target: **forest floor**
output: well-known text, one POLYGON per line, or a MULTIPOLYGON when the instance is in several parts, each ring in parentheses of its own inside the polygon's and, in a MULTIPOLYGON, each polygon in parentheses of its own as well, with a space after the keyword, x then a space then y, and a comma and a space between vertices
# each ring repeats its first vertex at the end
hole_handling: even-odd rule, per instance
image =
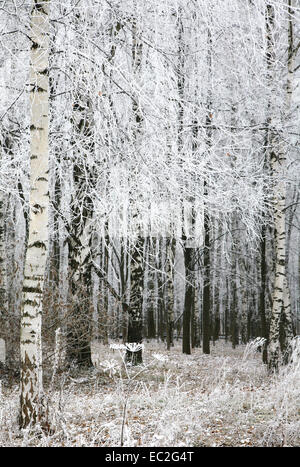
POLYGON ((126 368, 122 361, 122 351, 97 343, 93 343, 93 359, 95 367, 84 372, 72 371, 55 375, 55 380, 45 388, 49 399, 49 415, 55 433, 35 435, 25 430, 20 434, 17 423, 19 394, 18 384, 8 385, 3 382, 0 394, 0 446, 121 446, 177 446, 194 447, 203 446, 300 446, 300 357, 288 366, 281 369, 279 374, 270 376, 261 360, 261 355, 250 346, 238 346, 234 351, 230 344, 220 341, 211 346, 211 355, 204 355, 200 349, 193 349, 192 355, 182 355, 180 342, 169 351, 165 350, 164 344, 153 341, 144 344, 144 365, 126 368))

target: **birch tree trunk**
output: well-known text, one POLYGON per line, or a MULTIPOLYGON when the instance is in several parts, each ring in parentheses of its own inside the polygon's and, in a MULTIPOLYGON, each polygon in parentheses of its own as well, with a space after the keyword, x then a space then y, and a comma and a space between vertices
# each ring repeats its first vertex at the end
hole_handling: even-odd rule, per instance
POLYGON ((31 109, 32 113, 30 131, 31 139, 30 166, 30 211, 28 244, 25 261, 21 321, 20 351, 21 355, 21 375, 20 424, 22 428, 41 422, 43 418, 42 399, 42 365, 41 342, 42 304, 43 289, 48 247, 48 207, 49 203, 48 184, 48 145, 49 123, 49 89, 48 66, 49 42, 49 0, 42 0, 38 2, 34 0, 32 4, 31 19, 31 42, 30 85, 31 109))
MULTIPOLYGON (((135 343, 139 344, 142 342, 143 316, 142 310, 143 306, 143 301, 144 263, 144 239, 141 234, 139 224, 137 227, 138 235, 131 248, 130 277, 130 301, 128 327, 128 343, 135 343)), ((142 43, 138 34, 137 20, 133 16, 132 23, 132 57, 133 73, 137 78, 140 69, 142 57, 142 43)), ((133 115, 134 119, 133 136, 133 140, 135 147, 135 151, 139 153, 139 136, 143 119, 140 109, 138 95, 136 95, 133 104, 133 115)), ((136 352, 127 351, 126 359, 134 365, 142 363, 142 351, 141 349, 136 352)), ((138 218, 138 211, 136 206, 133 206, 133 218, 138 218)), ((136 12, 137 6, 135 1, 133 2, 136 12)))
MULTIPOLYGON (((268 366, 270 370, 277 370, 279 362, 280 353, 280 349, 285 352, 293 336, 290 296, 286 274, 286 185, 285 179, 286 161, 286 144, 281 136, 273 131, 270 131, 270 145, 272 149, 270 156, 270 163, 274 179, 275 178, 273 203, 274 207, 274 232, 275 254, 275 276, 272 300, 273 298, 270 328, 269 351, 269 359, 268 366), (284 323, 284 337, 280 346, 280 322, 284 323)), ((272 87, 272 73, 276 58, 275 54, 274 33, 275 14, 273 6, 268 3, 266 10, 267 52, 267 62, 269 74, 268 78, 272 87)), ((289 20, 288 39, 289 44, 288 53, 288 76, 286 92, 286 113, 289 113, 292 91, 293 48, 293 39, 291 19, 289 20)), ((289 14, 291 9, 291 0, 289 0, 289 14)))
MULTIPOLYGON (((92 314, 91 257, 93 228, 94 205, 90 190, 96 189, 95 169, 89 160, 90 154, 95 154, 95 144, 94 133, 95 129, 93 105, 88 86, 89 73, 82 69, 82 82, 74 94, 73 111, 71 121, 73 128, 73 153, 74 157, 73 174, 74 191, 71 202, 71 218, 68 241, 69 251, 69 272, 70 280, 69 287, 72 312, 67 322, 67 349, 66 356, 68 363, 72 362, 79 366, 92 367, 91 348, 92 328, 91 330, 92 314)), ((82 18, 80 14, 76 14, 76 25, 79 25, 82 18)))
POLYGON ((75 191, 71 212, 72 216, 68 241, 69 251, 69 284, 70 302, 72 305, 71 313, 66 323, 67 331, 67 343, 66 358, 69 364, 72 362, 79 366, 92 366, 91 353, 91 298, 92 294, 91 289, 91 249, 93 204, 89 195, 86 179, 86 174, 91 178, 90 168, 85 165, 84 153, 93 142, 92 131, 90 127, 92 117, 89 112, 85 113, 85 109, 81 105, 76 103, 74 106, 74 119, 78 118, 78 125, 75 125, 75 134, 78 139, 83 138, 84 144, 82 148, 82 153, 83 161, 79 160, 75 162, 73 169, 73 176, 75 191))
MULTIPOLYGON (((280 349, 280 323, 283 314, 284 319, 285 344, 282 341, 282 350, 287 347, 289 342, 293 336, 292 325, 290 300, 286 275, 285 261, 286 249, 285 214, 285 195, 286 197, 285 184, 283 181, 279 181, 275 187, 274 199, 275 253, 276 257, 275 270, 275 277, 273 293, 273 300, 270 327, 269 350, 269 370, 278 369, 280 349)), ((275 156, 274 152, 271 157, 271 162, 274 170, 279 175, 280 168, 285 159, 284 153, 280 150, 275 156)))
POLYGON ((69 238, 69 264, 71 265, 70 284, 70 289, 72 304, 72 308, 71 319, 68 317, 67 328, 67 344, 66 357, 69 364, 73 363, 79 366, 92 367, 91 350, 91 308, 91 279, 90 256, 90 241, 91 237, 90 220, 88 217, 84 216, 78 224, 74 219, 72 224, 73 233, 76 232, 72 243, 69 238))

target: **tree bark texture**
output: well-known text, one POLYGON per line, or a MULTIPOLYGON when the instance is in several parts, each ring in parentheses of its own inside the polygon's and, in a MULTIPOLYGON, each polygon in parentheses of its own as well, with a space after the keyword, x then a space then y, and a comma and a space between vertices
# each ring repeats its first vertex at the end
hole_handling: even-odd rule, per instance
POLYGON ((49 88, 48 65, 49 43, 49 2, 45 0, 33 1, 31 15, 31 42, 30 83, 31 117, 30 134, 31 140, 30 163, 30 211, 28 243, 25 260, 21 322, 20 350, 21 358, 21 375, 20 426, 23 428, 41 421, 43 414, 41 399, 42 395, 42 366, 41 341, 42 304, 44 280, 48 247, 48 207, 49 203, 48 172, 48 145, 49 123, 49 88))

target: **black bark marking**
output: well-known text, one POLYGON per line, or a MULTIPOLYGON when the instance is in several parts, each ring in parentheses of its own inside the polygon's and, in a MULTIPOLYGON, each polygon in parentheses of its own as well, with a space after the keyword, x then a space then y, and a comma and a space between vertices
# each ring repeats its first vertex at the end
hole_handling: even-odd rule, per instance
POLYGON ((33 13, 35 10, 42 13, 47 16, 48 16, 47 12, 44 9, 44 4, 48 1, 46 0, 41 1, 37 0, 34 0, 34 5, 33 5, 31 14, 33 14, 33 13))
POLYGON ((36 126, 32 124, 31 126, 30 124, 30 131, 34 131, 35 130, 40 131, 44 129, 41 127, 36 127, 36 126))
POLYGON ((40 47, 40 44, 39 44, 31 39, 32 41, 31 49, 34 50, 35 50, 40 47))
MULTIPOLYGON (((35 300, 26 299, 23 303, 25 304, 23 305, 29 305, 34 307, 39 306, 39 303, 35 300)), ((23 316, 24 318, 27 314, 27 313, 25 314, 24 312, 23 316)), ((30 316, 29 313, 28 316, 30 316)))
POLYGON ((33 210, 36 215, 38 212, 42 213, 44 208, 40 205, 38 204, 36 204, 33 206, 33 210))
POLYGON ((44 70, 40 71, 37 72, 41 75, 47 75, 48 77, 49 71, 48 67, 47 66, 44 70))
POLYGON ((31 287, 23 286, 23 293, 33 293, 42 294, 42 291, 40 287, 31 287))
POLYGON ((31 85, 32 87, 30 91, 31 93, 36 92, 47 92, 47 90, 42 88, 36 84, 33 84, 31 85))
POLYGON ((37 242, 34 242, 29 245, 28 244, 28 248, 32 248, 34 247, 39 248, 43 248, 41 249, 47 250, 47 248, 44 242, 39 241, 35 241, 37 242))

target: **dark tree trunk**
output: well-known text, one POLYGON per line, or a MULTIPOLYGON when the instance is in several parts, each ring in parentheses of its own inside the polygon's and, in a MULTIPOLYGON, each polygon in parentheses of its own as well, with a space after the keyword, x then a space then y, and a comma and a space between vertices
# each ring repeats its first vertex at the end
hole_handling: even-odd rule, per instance
POLYGON ((71 309, 66 313, 67 319, 67 345, 66 358, 69 363, 74 363, 79 366, 92 366, 90 341, 91 343, 91 325, 92 321, 91 304, 91 233, 90 224, 93 213, 93 203, 89 194, 96 181, 91 167, 87 164, 84 156, 86 152, 93 152, 94 147, 93 116, 89 97, 77 92, 74 99, 72 120, 73 128, 73 141, 79 139, 84 142, 81 149, 83 154, 78 154, 78 158, 73 166, 73 179, 75 191, 71 201, 71 218, 68 241, 69 250, 70 302, 71 309), (88 175, 88 185, 86 182, 88 175))
MULTIPOLYGON (((232 348, 235 349, 239 342, 238 339, 238 333, 237 312, 237 291, 236 284, 235 282, 232 286, 232 297, 230 313, 230 320, 231 338, 232 348)), ((234 282, 236 279, 235 277, 234 282)))
MULTIPOLYGON (((127 339, 128 343, 132 343, 141 344, 143 336, 143 290, 144 268, 144 239, 139 236, 131 251, 130 274, 130 304, 128 312, 128 332, 127 339)), ((127 350, 126 355, 126 360, 134 365, 142 364, 142 349, 135 352, 127 350)))
POLYGON ((266 295, 266 274, 267 270, 266 251, 266 229, 263 225, 261 234, 262 238, 261 239, 261 249, 260 253, 261 257, 261 283, 259 299, 259 303, 261 323, 261 335, 266 339, 266 343, 263 347, 262 358, 263 362, 267 364, 268 362, 268 356, 267 352, 268 344, 268 332, 266 316, 266 303, 265 299, 266 295))
POLYGON ((148 297, 147 320, 147 337, 150 339, 156 337, 155 314, 155 291, 156 269, 156 238, 153 237, 151 243, 151 239, 149 236, 149 242, 148 259, 149 263, 148 282, 148 289, 149 293, 148 297))
POLYGON ((230 295, 229 280, 227 277, 226 282, 226 290, 225 301, 224 308, 225 306, 224 317, 224 326, 225 342, 229 341, 228 340, 229 330, 228 321, 229 323, 229 317, 230 299, 230 295))
POLYGON ((170 347, 174 345, 173 343, 174 321, 174 267, 175 251, 176 243, 175 239, 168 238, 166 244, 166 276, 168 281, 166 286, 167 290, 166 323, 166 332, 167 350, 170 350, 170 347))
POLYGON ((163 264, 163 239, 161 238, 159 239, 158 248, 157 269, 158 269, 157 279, 158 285, 158 298, 157 317, 158 325, 157 334, 157 338, 164 342, 165 325, 164 321, 165 311, 164 288, 163 264))
POLYGON ((202 333, 203 331, 202 347, 203 353, 208 354, 210 353, 210 338, 211 334, 210 319, 210 279, 209 281, 210 273, 210 258, 209 251, 210 245, 209 222, 208 216, 209 215, 205 214, 204 221, 204 241, 203 264, 203 293, 202 316, 202 333))
POLYGON ((187 354, 191 354, 191 322, 192 310, 194 298, 194 279, 193 275, 194 263, 194 249, 192 248, 184 247, 184 256, 185 274, 186 278, 185 283, 185 296, 184 301, 183 324, 183 343, 182 347, 183 353, 187 354))

